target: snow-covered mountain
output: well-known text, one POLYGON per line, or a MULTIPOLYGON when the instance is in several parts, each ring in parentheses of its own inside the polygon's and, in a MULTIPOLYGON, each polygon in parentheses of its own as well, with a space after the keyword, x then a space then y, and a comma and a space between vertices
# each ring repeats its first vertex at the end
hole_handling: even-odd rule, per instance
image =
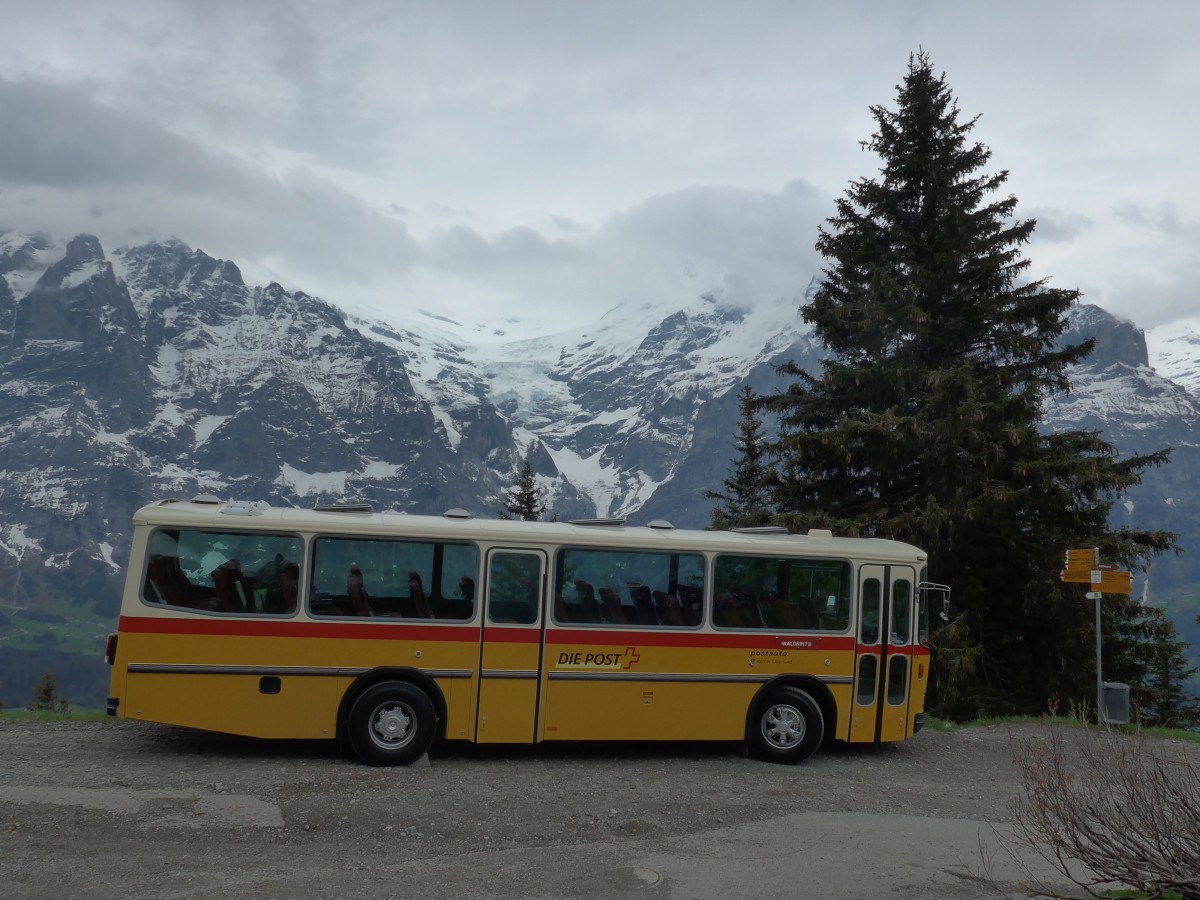
POLYGON ((1200 318, 1182 320, 1154 328, 1146 334, 1150 363, 1159 374, 1185 388, 1195 396, 1200 397, 1200 318))
POLYGON ((493 516, 526 456, 560 517, 635 516, 669 486, 681 499, 673 511, 679 525, 704 525, 709 512, 701 493, 725 477, 739 385, 775 362, 811 352, 797 315, 798 297, 746 308, 706 295, 681 310, 613 307, 591 328, 539 340, 482 343, 467 327, 424 314, 387 323, 350 316, 321 299, 271 286, 246 286, 237 267, 173 241, 106 251, 86 234, 67 242, 8 234, 0 238, 0 443, 0 603, 23 608, 45 594, 73 594, 81 582, 102 609, 114 610, 130 514, 147 499, 208 493, 297 505, 354 500, 401 511, 437 513, 454 506, 493 516), (706 447, 703 481, 682 485, 698 447, 706 447))
MULTIPOLYGON (((707 525, 711 504, 702 497, 728 474, 737 415, 736 394, 746 382, 762 392, 776 385, 775 364, 790 359, 813 368, 821 354, 799 317, 800 295, 767 302, 705 294, 676 309, 615 304, 586 329, 528 341, 503 337, 420 311, 385 322, 350 314, 302 292, 245 284, 237 267, 172 240, 107 251, 86 234, 65 243, 41 236, 0 235, 0 606, 25 607, 48 595, 74 598, 114 612, 130 514, 147 499, 208 493, 294 505, 362 500, 381 508, 430 514, 461 506, 483 516, 494 515, 527 456, 559 517, 629 516, 633 522, 665 517, 681 527, 707 525)), ((1075 390, 1048 411, 1051 428, 1100 428, 1123 454, 1176 446, 1175 463, 1154 473, 1119 516, 1182 532, 1186 546, 1200 546, 1195 475, 1200 398, 1150 368, 1142 332, 1090 306, 1074 311, 1071 337, 1097 336, 1098 350, 1074 375, 1075 390)), ((1169 578, 1194 580, 1190 559, 1169 578)))

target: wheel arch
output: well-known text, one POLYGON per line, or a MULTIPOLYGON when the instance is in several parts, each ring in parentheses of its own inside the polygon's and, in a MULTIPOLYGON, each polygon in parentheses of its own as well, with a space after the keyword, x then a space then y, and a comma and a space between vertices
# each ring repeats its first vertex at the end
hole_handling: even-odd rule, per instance
POLYGON ((752 699, 747 710, 745 726, 746 737, 748 741, 762 705, 774 690, 784 687, 793 687, 802 690, 810 696, 817 705, 824 721, 824 743, 829 741, 836 735, 838 722, 837 705, 832 693, 824 682, 815 676, 798 674, 782 674, 762 684, 752 699))
POLYGON ((385 682, 403 682, 411 684, 420 689, 428 696, 434 707, 437 723, 434 741, 444 740, 447 715, 447 704, 443 693, 432 677, 417 669, 405 667, 379 667, 358 675, 344 693, 339 704, 337 716, 337 738, 339 746, 344 747, 346 738, 346 731, 351 709, 355 701, 364 691, 377 684, 385 682))

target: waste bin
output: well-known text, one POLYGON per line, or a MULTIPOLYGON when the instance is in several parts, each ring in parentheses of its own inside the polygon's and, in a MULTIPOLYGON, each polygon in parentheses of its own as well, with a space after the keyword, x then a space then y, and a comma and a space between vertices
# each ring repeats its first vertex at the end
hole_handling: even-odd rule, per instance
POLYGON ((1104 720, 1107 724, 1128 724, 1130 720, 1129 715, 1129 686, 1123 683, 1115 682, 1103 682, 1104 720))

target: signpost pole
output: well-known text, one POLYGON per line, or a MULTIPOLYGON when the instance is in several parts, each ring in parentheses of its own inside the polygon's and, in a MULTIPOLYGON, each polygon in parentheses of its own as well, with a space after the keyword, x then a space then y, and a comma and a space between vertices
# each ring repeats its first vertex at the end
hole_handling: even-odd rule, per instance
POLYGON ((1101 640, 1101 592, 1094 592, 1095 604, 1096 663, 1097 711, 1098 725, 1103 726, 1105 722, 1105 716, 1102 673, 1101 640))
POLYGON ((1097 715, 1098 724, 1104 726, 1107 720, 1107 713, 1104 698, 1102 666, 1101 598, 1105 592, 1129 596, 1132 592, 1132 574, 1128 571, 1120 570, 1114 565, 1100 564, 1099 547, 1086 549, 1071 549, 1066 551, 1060 578, 1065 583, 1089 584, 1091 589, 1086 595, 1088 599, 1095 600, 1096 679, 1097 715))

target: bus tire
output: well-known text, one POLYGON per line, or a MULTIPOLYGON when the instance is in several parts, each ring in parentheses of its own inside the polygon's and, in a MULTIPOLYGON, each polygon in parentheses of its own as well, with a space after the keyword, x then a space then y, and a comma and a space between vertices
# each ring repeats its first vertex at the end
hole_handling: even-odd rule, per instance
POLYGON ((347 737, 356 754, 363 762, 377 766, 409 765, 419 759, 426 753, 436 734, 437 718, 434 705, 426 693, 414 685, 404 682, 390 681, 376 684, 365 690, 352 704, 347 724, 347 737))
POLYGON ((811 756, 820 745, 824 736, 824 721, 819 706, 808 693, 796 687, 782 687, 772 691, 757 705, 751 725, 749 740, 751 753, 760 760, 785 764, 799 763, 811 756))

